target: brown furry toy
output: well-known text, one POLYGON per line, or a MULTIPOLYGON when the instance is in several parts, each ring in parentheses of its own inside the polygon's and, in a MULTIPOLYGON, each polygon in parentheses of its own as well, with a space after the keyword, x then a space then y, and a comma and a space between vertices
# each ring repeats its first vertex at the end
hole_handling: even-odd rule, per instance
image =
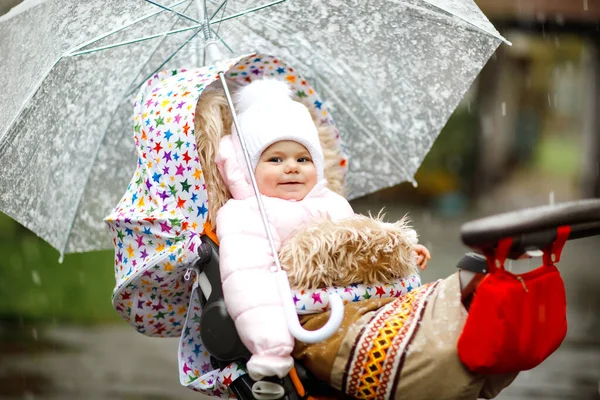
POLYGON ((413 247, 417 242, 415 231, 410 228, 407 216, 394 223, 384 222, 381 216, 371 218, 356 213, 353 217, 335 222, 327 219, 307 224, 296 231, 282 246, 279 252, 280 261, 283 269, 287 272, 291 288, 302 290, 333 286, 348 286, 355 283, 374 284, 390 283, 395 280, 406 277, 418 271, 413 253, 413 247))

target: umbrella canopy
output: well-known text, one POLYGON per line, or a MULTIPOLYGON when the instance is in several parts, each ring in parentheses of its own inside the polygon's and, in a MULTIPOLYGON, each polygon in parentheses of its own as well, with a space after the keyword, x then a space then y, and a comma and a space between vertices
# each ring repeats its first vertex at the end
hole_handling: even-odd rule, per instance
MULTIPOLYGON (((200 30, 192 0, 161 7, 140 0, 123 3, 101 0, 74 2, 62 0, 26 1, 0 19, 0 79, 5 92, 0 101, 0 209, 48 241, 63 253, 109 248, 111 244, 102 221, 122 195, 136 167, 135 151, 130 135, 132 125, 131 106, 137 88, 158 69, 200 66, 204 57, 201 42, 191 40, 200 30), (129 44, 130 38, 151 38, 129 44), (124 41, 127 45, 111 47, 124 41)), ((257 50, 282 57, 312 82, 336 120, 350 161, 347 179, 348 198, 354 198, 411 179, 443 126, 484 64, 503 39, 471 0, 423 0, 354 2, 346 3, 291 0, 240 18, 227 20, 219 30, 224 54, 245 54, 257 50)), ((229 1, 224 7, 209 2, 209 15, 215 14, 214 21, 256 6, 255 1, 229 1)))

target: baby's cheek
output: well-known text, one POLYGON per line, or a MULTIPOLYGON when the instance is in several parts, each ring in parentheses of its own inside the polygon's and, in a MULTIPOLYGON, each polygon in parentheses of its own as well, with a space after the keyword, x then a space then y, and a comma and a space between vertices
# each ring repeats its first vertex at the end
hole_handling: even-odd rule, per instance
POLYGON ((262 194, 273 197, 275 195, 275 191, 277 186, 277 175, 268 170, 264 170, 259 172, 256 176, 256 178, 259 190, 262 194))

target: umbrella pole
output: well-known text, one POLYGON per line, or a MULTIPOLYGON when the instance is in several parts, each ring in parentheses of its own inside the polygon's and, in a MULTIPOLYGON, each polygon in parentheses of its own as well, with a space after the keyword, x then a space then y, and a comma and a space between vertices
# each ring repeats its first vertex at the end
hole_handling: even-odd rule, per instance
POLYGON ((202 28, 205 40, 204 61, 203 65, 212 65, 216 64, 222 60, 222 56, 217 44, 217 41, 214 37, 210 25, 211 25, 210 18, 207 11, 206 4, 206 0, 195 0, 202 23, 202 28))
MULTIPOLYGON (((239 134, 238 135, 251 181, 252 186, 256 197, 263 225, 275 260, 274 272, 282 271, 276 248, 266 215, 259 190, 258 189, 255 177, 251 167, 251 163, 244 138, 240 129, 239 124, 229 89, 227 85, 224 72, 220 71, 218 74, 222 84, 232 115, 235 126, 239 134)), ((196 0, 196 5, 198 8, 200 18, 203 22, 203 30, 205 41, 205 60, 214 65, 218 63, 222 58, 216 42, 210 28, 210 20, 207 11, 206 4, 206 0, 196 0)))

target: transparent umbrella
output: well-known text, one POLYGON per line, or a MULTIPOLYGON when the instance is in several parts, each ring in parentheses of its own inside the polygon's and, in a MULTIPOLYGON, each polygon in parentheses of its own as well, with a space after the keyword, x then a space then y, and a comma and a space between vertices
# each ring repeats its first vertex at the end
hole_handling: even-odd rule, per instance
MULTIPOLYGON (((0 101, 0 209, 53 245, 63 254, 111 247, 102 219, 121 197, 135 169, 135 150, 131 139, 131 105, 138 87, 158 70, 186 66, 201 66, 205 58, 203 40, 207 28, 194 1, 175 2, 167 5, 149 1, 116 2, 104 0, 73 2, 62 0, 25 1, 0 19, 0 82, 5 92, 0 101)), ((263 9, 252 0, 207 3, 213 33, 225 57, 258 51, 277 55, 296 67, 317 89, 337 123, 350 161, 347 177, 348 198, 354 198, 403 181, 413 181, 413 175, 462 96, 503 39, 471 0, 424 0, 353 2, 324 2, 289 0, 263 9)))

